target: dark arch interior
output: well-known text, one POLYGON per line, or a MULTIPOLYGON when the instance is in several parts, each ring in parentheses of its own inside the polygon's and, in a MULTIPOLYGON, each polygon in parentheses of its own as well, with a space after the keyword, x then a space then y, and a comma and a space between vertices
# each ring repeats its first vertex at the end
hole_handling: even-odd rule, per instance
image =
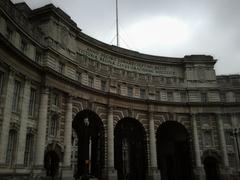
POLYGON ((75 177, 79 178, 80 177, 87 174, 90 174, 100 179, 102 178, 102 169, 104 166, 104 131, 103 124, 101 120, 97 114, 92 111, 88 110, 84 110, 80 112, 75 116, 75 117, 72 125, 77 135, 78 139, 78 160, 77 171, 75 175, 75 177), (89 160, 90 149, 89 151, 90 145, 90 138, 91 140, 91 163, 87 160, 89 160), (89 123, 87 126, 85 120, 87 118, 89 123), (91 167, 89 173, 89 163, 91 167))
POLYGON ((114 147, 115 168, 117 169, 118 175, 118 180, 145 180, 146 178, 146 167, 147 162, 146 157, 146 151, 145 132, 143 127, 141 123, 139 123, 136 119, 130 118, 124 118, 118 122, 114 130, 114 147))
POLYGON ((52 177, 53 177, 57 176, 59 168, 59 165, 60 159, 58 155, 55 151, 51 150, 49 151, 45 154, 44 161, 44 166, 46 170, 46 175, 52 177))
POLYGON ((190 180, 192 176, 191 158, 190 153, 189 136, 187 131, 184 126, 177 122, 173 121, 168 121, 159 126, 159 127, 157 131, 157 154, 158 166, 160 170, 161 174, 161 179, 164 180, 190 180))
POLYGON ((206 180, 219 180, 219 171, 218 162, 216 158, 209 156, 205 158, 204 161, 204 167, 206 176, 206 180))

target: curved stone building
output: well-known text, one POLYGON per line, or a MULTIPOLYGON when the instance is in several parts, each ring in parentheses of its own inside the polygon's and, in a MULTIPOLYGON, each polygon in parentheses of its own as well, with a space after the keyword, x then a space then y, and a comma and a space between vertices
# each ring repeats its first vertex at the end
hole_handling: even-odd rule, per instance
POLYGON ((216 76, 214 69, 216 61, 212 56, 198 55, 192 55, 181 58, 175 58, 147 55, 102 43, 84 34, 71 19, 68 15, 51 4, 34 10, 30 9, 25 3, 13 4, 8 0, 0 0, 0 179, 53 177, 57 179, 77 179, 89 173, 100 180, 238 180, 240 171, 239 164, 238 143, 233 133, 240 127, 240 75, 216 76))

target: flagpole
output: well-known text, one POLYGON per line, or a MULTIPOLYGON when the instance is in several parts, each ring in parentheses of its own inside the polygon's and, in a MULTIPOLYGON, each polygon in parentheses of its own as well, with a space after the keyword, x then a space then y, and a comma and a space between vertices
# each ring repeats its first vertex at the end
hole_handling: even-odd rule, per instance
POLYGON ((119 29, 118 24, 119 26, 118 17, 118 0, 116 0, 116 34, 117 42, 117 46, 119 46, 119 29))

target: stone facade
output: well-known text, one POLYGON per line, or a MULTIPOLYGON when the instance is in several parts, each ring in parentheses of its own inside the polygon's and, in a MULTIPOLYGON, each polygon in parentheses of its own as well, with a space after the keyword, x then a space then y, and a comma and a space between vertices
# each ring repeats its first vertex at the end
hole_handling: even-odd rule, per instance
MULTIPOLYGON (((192 179, 197 180, 207 179, 208 167, 207 158, 214 159, 218 174, 220 179, 232 180, 239 179, 240 165, 237 149, 238 144, 232 136, 233 128, 240 128, 240 75, 216 76, 214 69, 216 61, 212 56, 200 55, 192 55, 181 58, 162 57, 147 55, 102 43, 82 33, 70 17, 59 8, 49 5, 33 10, 23 3, 13 4, 8 0, 0 0, 0 143, 0 176, 4 178, 19 177, 46 177, 47 168, 45 164, 45 158, 48 152, 56 152, 58 161, 56 178, 72 179, 78 165, 79 135, 72 121, 82 112, 87 112, 86 115, 79 115, 79 117, 90 117, 90 112, 95 114, 97 118, 101 120, 104 141, 101 145, 103 157, 103 162, 99 167, 101 171, 98 179, 124 179, 120 175, 116 158, 116 128, 126 119, 137 121, 142 127, 144 134, 144 144, 145 170, 144 179, 168 179, 161 170, 161 165, 159 138, 161 133, 159 129, 169 122, 174 122, 186 130, 192 179)), ((138 171, 131 167, 129 174, 133 171, 138 171)))

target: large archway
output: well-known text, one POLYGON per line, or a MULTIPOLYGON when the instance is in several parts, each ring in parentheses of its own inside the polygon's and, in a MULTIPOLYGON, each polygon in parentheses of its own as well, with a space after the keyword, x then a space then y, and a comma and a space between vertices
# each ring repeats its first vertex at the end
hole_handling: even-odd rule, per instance
POLYGON ((77 178, 81 178, 79 177, 89 174, 94 176, 98 178, 98 179, 102 179, 102 170, 104 166, 104 129, 103 124, 100 118, 97 114, 90 110, 84 110, 80 112, 75 116, 75 117, 72 125, 77 135, 78 141, 78 155, 77 170, 75 175, 73 175, 77 178))
POLYGON ((161 172, 161 179, 164 180, 188 180, 192 179, 192 172, 190 151, 189 136, 187 131, 185 127, 179 123, 174 121, 167 121, 160 125, 157 131, 157 154, 158 166, 161 172))
POLYGON ((145 140, 146 136, 145 131, 141 123, 136 120, 137 119, 129 118, 124 118, 118 122, 114 130, 114 146, 115 151, 114 155, 115 161, 115 167, 117 170, 118 176, 118 180, 145 180, 146 178, 146 170, 147 166, 146 153, 147 155, 146 148, 146 144, 145 140))

